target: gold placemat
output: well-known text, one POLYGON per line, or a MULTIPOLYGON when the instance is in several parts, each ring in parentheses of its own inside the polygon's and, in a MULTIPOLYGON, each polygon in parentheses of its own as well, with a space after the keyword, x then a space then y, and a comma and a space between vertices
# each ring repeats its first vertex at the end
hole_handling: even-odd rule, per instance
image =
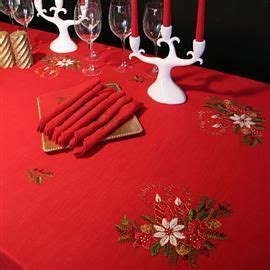
MULTIPOLYGON (((102 141, 114 140, 115 139, 122 138, 142 133, 143 132, 143 128, 137 117, 134 115, 133 117, 121 126, 110 135, 102 141)), ((66 149, 68 149, 68 147, 63 147, 54 143, 54 142, 50 140, 47 136, 42 133, 41 135, 42 137, 42 148, 44 152, 51 152, 58 151, 66 149)), ((37 99, 38 112, 39 120, 42 116, 42 101, 41 103, 39 96, 37 99)), ((122 90, 121 89, 116 83, 105 84, 106 87, 113 87, 118 91, 122 90)))

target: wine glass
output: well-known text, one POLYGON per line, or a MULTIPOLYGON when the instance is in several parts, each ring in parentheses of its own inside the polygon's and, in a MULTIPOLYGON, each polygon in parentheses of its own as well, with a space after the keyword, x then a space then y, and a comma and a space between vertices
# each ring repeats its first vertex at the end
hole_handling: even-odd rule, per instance
MULTIPOLYGON (((101 32, 102 24, 102 14, 100 5, 94 2, 90 2, 86 5, 82 5, 78 2, 75 8, 74 13, 74 21, 80 21, 80 23, 75 23, 74 27, 77 35, 82 41, 86 42, 89 46, 90 52, 90 56, 93 52, 93 45, 94 41, 98 38, 101 32)), ((87 76, 96 76, 100 74, 101 70, 96 68, 93 62, 94 61, 90 61, 90 66, 82 69, 82 73, 87 76)))
POLYGON ((131 7, 130 0, 111 0, 110 4, 109 13, 109 23, 111 31, 119 38, 121 39, 122 45, 122 58, 121 65, 116 68, 117 71, 123 73, 129 71, 131 68, 128 64, 124 57, 125 53, 125 41, 127 37, 131 34, 131 7))
POLYGON ((13 19, 13 14, 15 5, 14 4, 14 0, 1 0, 0 3, 0 12, 1 10, 4 14, 8 15, 10 20, 12 24, 14 24, 13 19))
MULTIPOLYGON (((9 7, 12 9, 12 13, 13 17, 19 24, 23 26, 28 36, 28 26, 29 24, 32 20, 34 16, 34 6, 32 0, 12 0, 14 1, 9 1, 12 2, 9 7)), ((29 43, 29 44, 32 49, 30 42, 29 43)))
MULTIPOLYGON (((153 42, 154 46, 154 54, 156 58, 158 55, 158 48, 157 41, 160 37, 161 26, 162 24, 163 10, 162 3, 160 2, 148 2, 150 3, 146 3, 145 8, 143 19, 143 30, 148 39, 149 39, 153 42)), ((158 70, 157 66, 154 66, 151 70, 147 72, 147 75, 154 78, 158 75, 158 70)))
MULTIPOLYGON (((96 61, 100 60, 100 56, 98 54, 95 50, 94 48, 94 44, 91 46, 93 46, 91 52, 87 54, 87 56, 85 58, 86 60, 91 61, 96 61)), ((78 5, 84 6, 84 4, 86 8, 87 4, 88 6, 90 1, 90 3, 95 3, 99 6, 101 14, 102 17, 102 10, 101 1, 99 0, 90 0, 86 1, 85 0, 85 4, 83 3, 84 1, 80 0, 77 1, 78 5)))

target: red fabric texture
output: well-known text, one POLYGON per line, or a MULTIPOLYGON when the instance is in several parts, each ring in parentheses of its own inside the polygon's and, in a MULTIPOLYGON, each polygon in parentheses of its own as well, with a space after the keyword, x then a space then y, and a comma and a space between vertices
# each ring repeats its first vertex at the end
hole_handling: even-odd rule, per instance
POLYGON ((106 124, 89 136, 84 139, 83 141, 83 145, 80 147, 76 147, 73 151, 74 155, 78 157, 82 156, 93 148, 97 143, 105 138, 113 132, 113 131, 124 123, 134 115, 142 106, 142 104, 134 102, 130 102, 122 107, 118 113, 106 124))
POLYGON ((86 114, 70 127, 63 132, 62 133, 58 139, 58 143, 63 146, 68 145, 69 141, 73 136, 75 131, 76 131, 82 127, 86 126, 90 124, 100 116, 102 115, 104 111, 105 111, 121 97, 125 94, 123 91, 119 91, 121 92, 116 92, 112 94, 106 99, 97 105, 94 109, 90 111, 86 114))
MULTIPOLYGON (((88 81, 83 83, 84 84, 80 86, 80 90, 76 96, 71 100, 68 101, 70 102, 65 102, 63 105, 59 106, 53 111, 48 115, 45 116, 40 120, 38 128, 38 131, 43 132, 45 128, 45 127, 48 123, 50 121, 54 118, 60 114, 65 110, 69 108, 74 103, 81 99, 85 94, 89 92, 89 89, 91 89, 96 86, 100 83, 100 80, 95 78, 94 78, 90 85, 90 83, 88 81)), ((99 85, 98 88, 100 91, 100 86, 102 85, 99 85)), ((76 89, 78 89, 78 86, 75 86, 76 89)), ((92 97, 92 93, 91 91, 91 95, 92 97)))
POLYGON ((15 258, 13 258, 2 251, 0 249, 0 269, 3 270, 25 270, 25 268, 24 268, 17 262, 15 258))
POLYGON ((56 127, 54 130, 53 137, 53 141, 57 142, 59 137, 63 131, 64 132, 67 129, 73 125, 79 120, 87 113, 100 103, 102 101, 108 97, 114 91, 111 89, 107 89, 101 93, 93 98, 91 101, 82 106, 82 108, 81 108, 72 115, 65 121, 61 125, 56 127))
MULTIPOLYGON (((148 250, 118 243, 119 234, 115 230, 115 226, 125 214, 132 219, 140 221, 140 215, 151 215, 152 211, 140 198, 141 191, 145 185, 158 184, 176 184, 189 189, 193 197, 192 206, 197 208, 197 199, 204 195, 230 204, 233 210, 233 215, 221 220, 222 230, 229 238, 222 242, 218 242, 216 250, 211 251, 210 257, 199 256, 197 270, 251 270, 255 269, 268 270, 270 263, 269 204, 270 154, 270 85, 260 82, 195 66, 175 68, 172 72, 173 79, 186 91, 188 99, 187 104, 171 106, 156 103, 147 94, 147 90, 154 80, 146 76, 145 72, 149 66, 137 60, 132 63, 134 69, 127 74, 116 73, 113 65, 122 53, 120 49, 96 43, 94 48, 103 58, 101 81, 105 83, 117 82, 129 96, 145 105, 145 112, 138 116, 145 130, 144 136, 136 136, 102 144, 97 152, 80 160, 69 153, 43 153, 40 135, 36 131, 36 125, 38 120, 36 99, 38 95, 42 101, 42 114, 48 115, 53 96, 56 106, 60 90, 66 90, 84 83, 88 85, 91 80, 76 69, 59 69, 59 76, 52 79, 41 78, 35 71, 45 64, 40 60, 46 55, 54 53, 49 50, 50 42, 57 37, 53 34, 30 29, 30 38, 33 47, 37 47, 38 53, 34 54, 35 63, 33 67, 27 70, 21 70, 17 67, 0 71, 0 252, 6 251, 14 262, 19 262, 23 269, 32 270, 102 270, 115 269, 119 270, 190 269, 188 263, 183 261, 177 266, 172 266, 162 254, 151 256, 148 250), (234 100, 240 103, 249 105, 262 112, 265 119, 264 143, 252 148, 242 143, 238 135, 229 130, 224 135, 214 135, 200 127, 198 113, 205 109, 204 102, 213 96, 234 100), (26 170, 40 168, 54 173, 53 177, 43 179, 40 185, 28 178, 26 170), (140 83, 129 79, 136 75, 144 77, 144 82, 140 83)), ((79 50, 70 54, 82 61, 89 50, 84 42, 78 42, 79 50)), ((0 23, 0 28, 7 30, 16 30, 17 26, 0 23)), ((144 225, 143 219, 138 225, 144 225)))
POLYGON ((72 139, 69 144, 70 147, 73 148, 79 143, 85 139, 86 137, 90 135, 99 128, 110 121, 119 111, 124 105, 128 103, 132 100, 131 98, 127 96, 122 96, 118 101, 105 111, 103 115, 96 121, 95 121, 89 125, 78 130, 74 132, 74 135, 72 139))

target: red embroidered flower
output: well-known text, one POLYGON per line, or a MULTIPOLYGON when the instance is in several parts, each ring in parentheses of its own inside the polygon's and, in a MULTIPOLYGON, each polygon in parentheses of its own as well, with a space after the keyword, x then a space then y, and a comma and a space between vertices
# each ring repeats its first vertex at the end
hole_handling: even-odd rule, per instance
POLYGON ((188 243, 192 245, 195 249, 201 249, 203 246, 205 238, 204 237, 205 232, 206 234, 207 229, 206 225, 204 222, 197 219, 189 223, 188 228, 188 232, 185 233, 186 239, 188 243))
POLYGON ((154 242, 154 240, 151 234, 143 233, 144 232, 139 232, 135 234, 135 238, 134 247, 142 247, 146 249, 149 249, 150 247, 154 242))

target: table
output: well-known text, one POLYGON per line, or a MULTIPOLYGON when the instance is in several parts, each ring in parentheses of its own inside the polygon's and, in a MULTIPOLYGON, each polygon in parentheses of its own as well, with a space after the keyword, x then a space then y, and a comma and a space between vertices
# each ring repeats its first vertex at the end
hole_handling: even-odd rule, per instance
MULTIPOLYGON (((96 43, 96 49, 105 58, 101 78, 104 83, 116 82, 133 98, 144 103, 145 109, 138 117, 145 130, 143 135, 100 145, 90 156, 78 160, 69 152, 53 154, 46 154, 42 151, 40 135, 36 131, 38 121, 36 99, 39 95, 75 85, 90 79, 81 74, 80 70, 68 69, 60 69, 58 76, 52 79, 43 78, 35 72, 45 64, 40 61, 44 56, 55 54, 48 49, 49 43, 56 35, 36 30, 30 30, 32 43, 38 50, 35 54, 35 65, 26 71, 15 68, 0 71, 0 106, 1 128, 0 147, 1 151, 0 174, 0 269, 58 270, 115 269, 189 269, 189 264, 180 258, 177 266, 170 265, 166 257, 162 255, 150 256, 149 251, 143 248, 134 248, 132 243, 119 244, 117 240, 119 236, 115 228, 124 215, 142 224, 141 215, 151 215, 153 211, 141 200, 140 195, 145 186, 160 185, 167 187, 172 184, 191 190, 196 208, 198 197, 206 195, 222 203, 227 201, 232 207, 232 216, 222 219, 222 229, 228 236, 227 240, 216 243, 217 249, 208 256, 199 256, 197 269, 270 269, 269 204, 269 185, 270 173, 269 166, 270 132, 269 128, 270 110, 270 92, 267 84, 195 66, 175 69, 172 76, 186 91, 189 100, 186 104, 169 106, 156 103, 147 96, 147 88, 154 81, 143 74, 148 65, 134 61, 132 71, 128 74, 120 74, 114 71, 112 66, 116 55, 120 53, 120 49, 96 43), (265 118, 263 134, 263 143, 252 147, 241 142, 244 133, 235 134, 232 129, 240 125, 231 120, 231 125, 222 130, 213 124, 216 119, 208 110, 204 105, 207 100, 215 96, 229 106, 232 99, 237 102, 241 112, 241 104, 246 104, 263 113, 260 117, 265 118), (34 172, 52 172, 39 183, 29 180, 29 171, 34 172), (136 75, 144 77, 145 81, 128 80, 136 75)), ((85 44, 78 42, 79 50, 68 55, 82 61, 87 49, 85 44)), ((15 30, 9 24, 0 23, 0 27, 9 31, 15 30)), ((251 120, 242 118, 242 123, 252 126, 251 120)), ((160 199, 156 196, 153 201, 160 199)))

